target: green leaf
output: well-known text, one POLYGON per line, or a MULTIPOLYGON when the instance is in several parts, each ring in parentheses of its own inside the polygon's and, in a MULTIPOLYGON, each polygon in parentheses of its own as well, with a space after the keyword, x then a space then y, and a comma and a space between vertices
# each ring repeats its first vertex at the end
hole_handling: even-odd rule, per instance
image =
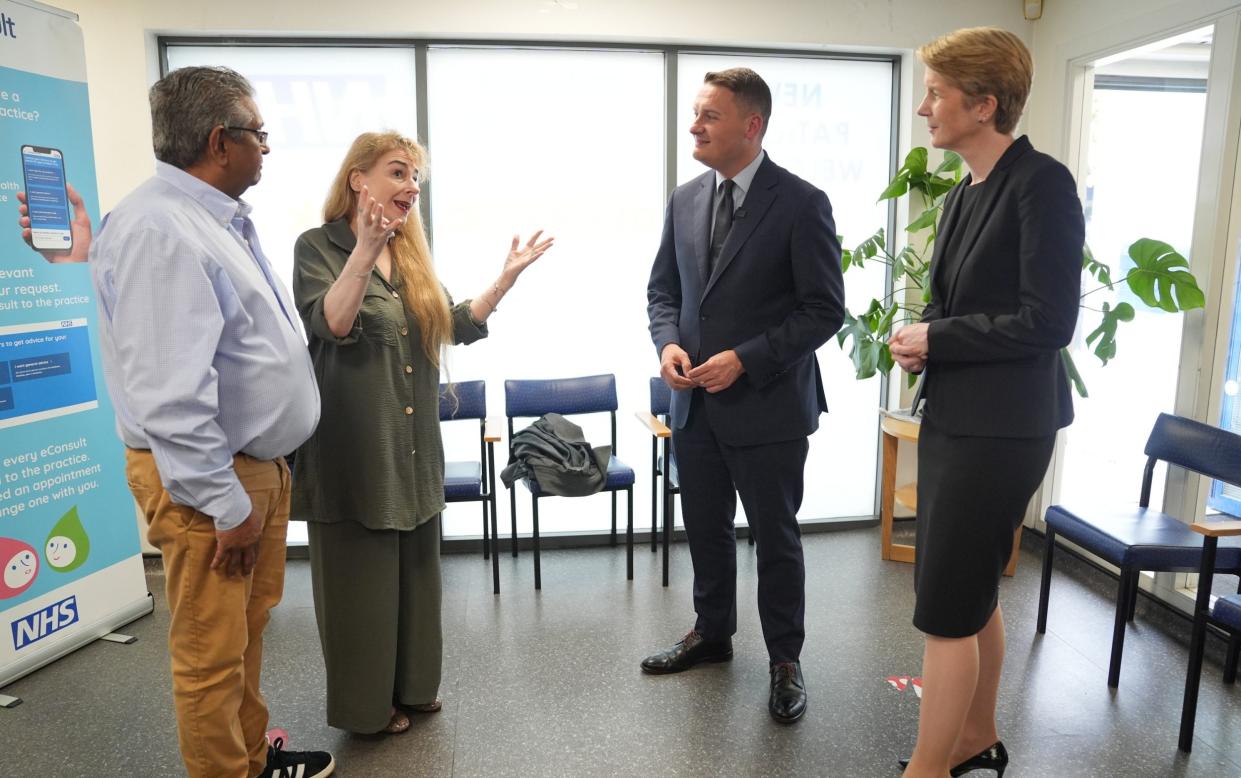
POLYGON ((914 233, 926 228, 934 225, 938 219, 939 213, 937 208, 928 208, 906 227, 907 232, 914 233))
POLYGON ((860 380, 872 377, 882 367, 885 373, 891 369, 892 359, 883 336, 886 318, 886 326, 889 330, 896 307, 886 308, 877 300, 872 300, 868 309, 861 317, 855 317, 846 309, 843 328, 837 333, 836 338, 842 349, 849 338, 853 341, 849 354, 854 365, 856 377, 860 380))
POLYGON ((1071 354, 1067 348, 1060 349, 1060 356, 1068 374, 1068 379, 1073 385, 1079 396, 1083 398, 1088 398, 1089 396, 1083 380, 1073 361, 1071 354))
POLYGON ((1088 245, 1083 246, 1082 268, 1101 283, 1105 285, 1110 289, 1113 285, 1110 266, 1104 263, 1097 261, 1088 245))
POLYGON ((1132 321, 1135 314, 1133 307, 1128 303, 1124 302, 1118 303, 1114 309, 1106 301, 1102 307, 1103 319, 1099 326, 1087 336, 1086 342, 1088 346, 1099 340, 1094 348, 1094 352, 1100 359, 1105 367, 1109 360, 1115 357, 1117 350, 1117 345, 1115 339, 1117 328, 1120 322, 1132 321))
POLYGON ((896 198, 905 194, 909 189, 909 180, 907 175, 899 173, 893 179, 888 186, 879 196, 878 201, 896 198))
POLYGON ((929 156, 928 149, 924 147, 914 147, 907 155, 901 171, 907 171, 912 176, 922 175, 926 173, 929 156))
POLYGON ((1205 297, 1194 276, 1187 269, 1190 263, 1167 243, 1147 238, 1141 238, 1130 246, 1129 255, 1136 265, 1126 275, 1125 280, 1130 288, 1147 306, 1164 310, 1171 313, 1204 307, 1205 297))
POLYGON ((937 176, 947 172, 951 172, 960 171, 964 160, 957 153, 950 151, 946 151, 943 160, 933 173, 937 176))

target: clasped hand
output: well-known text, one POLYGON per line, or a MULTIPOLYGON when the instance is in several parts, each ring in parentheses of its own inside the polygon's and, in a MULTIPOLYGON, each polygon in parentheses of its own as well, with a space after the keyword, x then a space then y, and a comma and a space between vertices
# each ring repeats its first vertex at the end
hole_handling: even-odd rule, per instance
POLYGON ((887 341, 891 354, 898 365, 908 373, 919 373, 925 368, 929 351, 929 343, 928 336, 929 324, 923 323, 918 323, 905 326, 896 331, 887 341))
POLYGON ((687 353, 677 344, 671 343, 664 347, 661 357, 661 376, 671 389, 681 390, 700 387, 713 394, 731 387, 745 370, 735 351, 730 349, 716 354, 699 366, 694 367, 687 353))

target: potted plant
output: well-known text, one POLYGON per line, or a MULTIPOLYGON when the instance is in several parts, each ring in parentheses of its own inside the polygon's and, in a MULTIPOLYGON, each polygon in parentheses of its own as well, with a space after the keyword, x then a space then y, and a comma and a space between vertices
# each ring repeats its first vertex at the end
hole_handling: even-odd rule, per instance
MULTIPOLYGON (((909 152, 902 167, 879 197, 880 202, 916 192, 924 210, 906 228, 911 240, 895 254, 889 251, 882 227, 855 248, 842 250, 843 271, 880 261, 891 269, 892 291, 881 299, 872 299, 864 312, 856 316, 846 308, 844 325, 836 337, 841 348, 852 338, 850 353, 858 380, 890 372, 895 364, 886 342, 895 325, 919 320, 930 297, 930 260, 943 204, 948 192, 961 180, 962 158, 948 151, 940 164, 931 170, 927 148, 917 147, 909 152), (916 244, 916 234, 927 231, 920 247, 916 244)), ((1124 301, 1092 308, 1090 296, 1122 284, 1148 307, 1175 313, 1205 306, 1205 298, 1185 258, 1165 242, 1141 237, 1130 246, 1128 254, 1134 265, 1120 279, 1114 279, 1110 266, 1095 259, 1088 247, 1083 247, 1082 270, 1089 278, 1081 297, 1082 309, 1100 318, 1085 340, 1104 365, 1117 354, 1116 334, 1120 324, 1134 319, 1134 306, 1124 301)), ((1071 381, 1081 398, 1089 394, 1067 348, 1060 351, 1071 381)), ((911 386, 916 376, 908 375, 911 386)))

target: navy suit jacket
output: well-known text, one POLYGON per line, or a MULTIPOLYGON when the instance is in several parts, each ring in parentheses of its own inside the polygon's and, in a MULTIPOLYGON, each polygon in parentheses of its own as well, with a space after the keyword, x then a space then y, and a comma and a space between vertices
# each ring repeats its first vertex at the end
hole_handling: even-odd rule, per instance
MULTIPOLYGON (((648 312, 652 338, 659 355, 668 343, 679 343, 696 367, 722 351, 734 349, 746 370, 731 387, 716 394, 704 393, 704 406, 715 434, 722 443, 737 446, 759 445, 802 438, 817 430, 819 414, 828 410, 815 350, 835 334, 843 322, 844 296, 840 247, 827 195, 765 157, 757 170, 709 278, 707 269, 716 172, 709 171, 674 190, 667 206, 661 243, 648 283, 648 312)), ((672 426, 683 429, 688 415, 692 390, 673 391, 671 407, 672 426)))
POLYGON ((1083 212, 1072 175, 1058 160, 1034 150, 1024 135, 1005 151, 988 177, 974 206, 981 212, 966 225, 961 217, 960 195, 973 179, 969 175, 946 198, 931 265, 931 299, 921 320, 929 323, 925 391, 927 419, 952 435, 1025 438, 1049 435, 1073 420, 1072 394, 1059 350, 1071 341, 1078 317, 1084 235, 1083 212), (959 242, 962 253, 950 264, 943 255, 951 233, 968 229, 959 242))

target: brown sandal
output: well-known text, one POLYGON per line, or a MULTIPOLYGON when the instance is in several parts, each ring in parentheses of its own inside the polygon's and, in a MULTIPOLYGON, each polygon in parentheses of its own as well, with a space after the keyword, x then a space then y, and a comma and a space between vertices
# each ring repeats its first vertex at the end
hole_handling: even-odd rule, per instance
POLYGON ((437 697, 433 702, 427 703, 403 705, 402 707, 409 712, 418 713, 433 713, 442 710, 442 700, 437 697))
POLYGON ((393 710, 389 723, 385 728, 380 731, 384 734, 400 734, 409 730, 411 726, 411 722, 408 716, 403 712, 399 710, 393 710))

